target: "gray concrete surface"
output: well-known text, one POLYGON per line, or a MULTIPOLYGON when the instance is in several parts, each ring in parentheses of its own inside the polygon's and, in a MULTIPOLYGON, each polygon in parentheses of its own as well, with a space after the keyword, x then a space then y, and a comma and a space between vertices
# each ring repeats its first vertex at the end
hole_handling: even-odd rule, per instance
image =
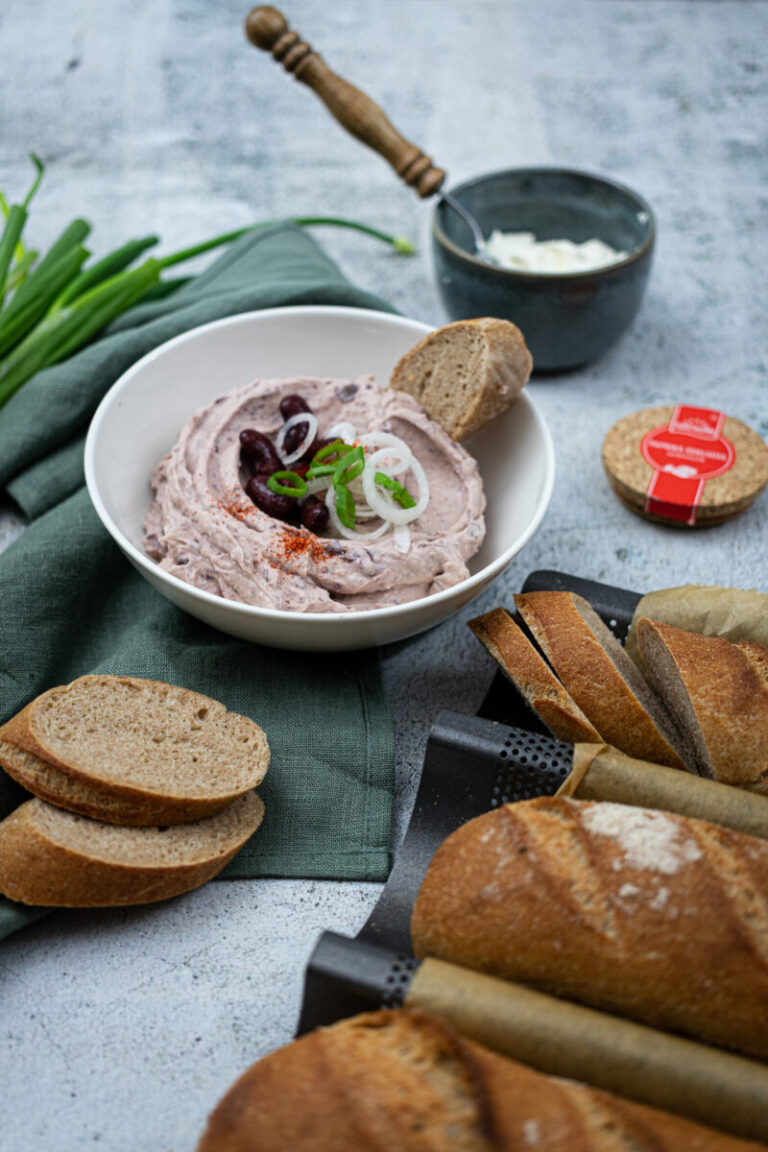
MULTIPOLYGON (((727 410, 768 434, 765 396, 767 335, 766 126, 768 3, 659 0, 341 0, 291 0, 291 21, 341 73, 375 94, 402 130, 448 168, 452 181, 514 164, 557 163, 605 172, 644 192, 659 216, 660 236, 648 298, 632 331, 600 363, 573 375, 537 380, 530 386, 552 429, 558 458, 558 483, 545 525, 498 583, 475 604, 435 631, 384 654, 398 737, 397 836, 407 816, 429 726, 442 707, 475 711, 493 675, 489 662, 464 625, 470 614, 508 600, 530 570, 548 566, 642 590, 692 580, 768 588, 766 532, 768 496, 740 519, 705 533, 666 530, 638 520, 616 502, 601 474, 599 451, 604 432, 617 417, 652 403, 695 401, 727 410)), ((51 240, 63 219, 80 212, 92 220, 98 250, 152 229, 170 249, 227 228, 288 214, 347 214, 420 239, 420 255, 405 261, 352 234, 317 232, 353 281, 388 298, 405 313, 435 324, 445 320, 431 277, 427 240, 429 209, 398 184, 382 161, 343 135, 312 96, 244 42, 240 24, 247 8, 229 0, 135 0, 129 7, 86 0, 5 0, 0 9, 1 187, 17 195, 29 180, 26 153, 34 147, 51 166, 32 218, 31 235, 41 245, 51 240)), ((375 885, 262 881, 215 884, 165 907, 51 918, 0 944, 0 1071, 5 1097, 0 1149, 190 1152, 216 1099, 249 1062, 290 1038, 298 1008, 303 964, 320 929, 356 932, 377 895, 375 885)), ((0 517, 0 547, 24 527, 7 508, 0 517)))

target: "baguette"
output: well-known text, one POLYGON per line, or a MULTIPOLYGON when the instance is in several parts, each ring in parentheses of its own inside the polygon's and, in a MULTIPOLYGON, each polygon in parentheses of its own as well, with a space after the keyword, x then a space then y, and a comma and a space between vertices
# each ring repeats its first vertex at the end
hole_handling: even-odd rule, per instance
POLYGON ((515 603, 523 619, 568 692, 606 742, 631 756, 676 768, 698 771, 693 755, 686 747, 669 714, 614 636, 586 600, 571 592, 538 592, 515 595, 515 603))
POLYGON ((543 1075, 462 1038, 446 1025, 422 1012, 398 1010, 361 1015, 309 1033, 252 1066, 232 1087, 213 1112, 198 1147, 199 1152, 442 1152, 693 1152, 756 1152, 760 1145, 727 1136, 682 1119, 576 1083, 543 1075))
POLYGON ((401 358, 392 372, 389 387, 410 394, 422 405, 430 419, 436 422, 455 440, 464 440, 507 408, 516 400, 531 373, 532 359, 520 330, 511 322, 494 318, 455 321, 430 333, 401 358))
POLYGON ((768 796, 768 648, 750 641, 735 643, 720 637, 704 636, 641 617, 637 623, 636 635, 644 666, 651 682, 666 703, 693 748, 706 776, 768 796))
POLYGON ((411 932, 416 955, 436 957, 663 1028, 768 1060, 768 843, 699 820, 624 805, 556 799, 538 799, 507 806, 469 821, 445 840, 429 866, 413 910, 411 932))
POLYGON ((43 693, 0 728, 0 765, 24 787, 48 801, 98 819, 127 824, 165 825, 199 819, 214 813, 261 783, 269 764, 269 749, 263 730, 250 719, 227 711, 221 703, 189 690, 150 680, 122 676, 90 675, 43 693))
POLYGON ((148 903, 170 898, 200 886, 220 872, 257 829, 263 818, 264 807, 258 795, 254 791, 236 800, 223 811, 195 823, 166 828, 128 828, 87 819, 35 799, 25 802, 0 823, 0 893, 23 904, 65 907, 100 907, 148 903))
POLYGON ((497 662, 502 672, 515 686, 531 708, 554 737, 569 743, 585 742, 601 743, 601 737, 518 626, 504 609, 497 608, 469 621, 468 626, 497 662))

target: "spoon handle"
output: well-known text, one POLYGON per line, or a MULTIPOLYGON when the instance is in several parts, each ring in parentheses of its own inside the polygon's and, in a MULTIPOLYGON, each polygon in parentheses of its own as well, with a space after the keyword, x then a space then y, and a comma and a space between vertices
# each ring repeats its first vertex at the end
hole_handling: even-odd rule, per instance
POLYGON ((430 196, 439 190, 445 178, 445 172, 433 165, 431 158, 403 137, 394 127, 379 106, 367 95, 334 73, 317 53, 292 30, 281 12, 272 6, 262 5, 250 10, 245 23, 247 37, 254 46, 268 52, 300 81, 313 90, 330 112, 349 133, 380 154, 406 183, 414 187, 422 198, 430 196))

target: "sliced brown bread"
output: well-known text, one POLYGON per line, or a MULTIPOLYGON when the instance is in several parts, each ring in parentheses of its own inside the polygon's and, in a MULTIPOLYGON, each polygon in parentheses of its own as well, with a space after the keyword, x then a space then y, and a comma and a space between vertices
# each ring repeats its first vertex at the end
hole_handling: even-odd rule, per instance
POLYGON ((208 816, 261 783, 269 764, 269 749, 263 730, 250 719, 227 711, 223 704, 195 692, 156 681, 120 676, 95 675, 82 677, 68 685, 54 688, 37 698, 0 729, 0 764, 25 787, 53 802, 101 819, 127 823, 169 824, 208 816), (7 751, 9 744, 29 755, 25 758, 7 751))
POLYGON ((463 1038, 441 1020, 419 1011, 402 1009, 360 1015, 310 1032, 252 1065, 235 1083, 213 1111, 197 1152, 386 1152, 750 1152, 758 1152, 759 1146, 582 1084, 546 1075, 463 1038))
POLYGON ((24 803, 0 823, 0 893, 24 904, 66 907, 92 907, 140 904, 162 900, 196 888, 220 872, 257 829, 263 817, 264 805, 255 792, 247 793, 216 814, 194 823, 165 828, 128 828, 89 819, 34 799, 24 803))
POLYGON ((497 608, 468 622, 468 626, 497 662, 502 672, 518 690, 555 738, 571 743, 584 742, 602 742, 599 734, 515 622, 503 608, 497 608))
MULTIPOLYGON (((0 739, 0 766, 27 791, 55 805, 80 814, 112 823, 135 826, 161 826, 188 822, 200 818, 199 803, 181 803, 153 797, 131 799, 100 790, 92 784, 86 783, 7 741, 0 739)), ((231 801, 223 800, 215 806, 206 804, 203 815, 209 815, 225 806, 231 801)))
POLYGON ((459 321, 440 328, 426 336, 399 360, 392 373, 389 387, 410 394, 424 407, 430 418, 437 423, 456 441, 465 439, 507 408, 516 400, 531 373, 532 359, 520 330, 512 322, 492 318, 459 321))
POLYGON ((669 766, 697 771, 695 759, 665 708, 610 630, 584 599, 572 593, 552 591, 515 595, 515 604, 523 619, 566 689, 606 742, 631 756, 669 766))
POLYGON ((719 781, 768 795, 768 648, 751 641, 733 643, 721 637, 705 636, 645 618, 637 621, 636 635, 644 667, 650 680, 667 705, 692 746, 705 774, 719 781))

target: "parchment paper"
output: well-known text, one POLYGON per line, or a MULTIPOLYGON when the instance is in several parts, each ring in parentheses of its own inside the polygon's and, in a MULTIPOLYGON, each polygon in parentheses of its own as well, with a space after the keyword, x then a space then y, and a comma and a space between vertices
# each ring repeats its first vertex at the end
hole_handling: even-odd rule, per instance
POLYGON ((581 743, 574 746, 573 769, 557 793, 581 800, 607 801, 668 811, 716 823, 743 833, 768 840, 768 797, 699 777, 679 770, 632 758, 607 745, 581 743))
POLYGON ((450 1022, 461 1034, 545 1073, 577 1080, 645 1104, 660 1108, 747 1139, 768 1141, 768 1065, 690 1041, 435 959, 425 958, 407 990, 406 1007, 418 1007, 450 1022))
POLYGON ((768 646, 768 595, 757 591, 689 584, 675 588, 659 590, 643 596, 635 610, 626 641, 626 651, 641 669, 642 662, 636 640, 636 622, 643 616, 690 631, 712 636, 720 636, 732 641, 753 640, 768 646))

